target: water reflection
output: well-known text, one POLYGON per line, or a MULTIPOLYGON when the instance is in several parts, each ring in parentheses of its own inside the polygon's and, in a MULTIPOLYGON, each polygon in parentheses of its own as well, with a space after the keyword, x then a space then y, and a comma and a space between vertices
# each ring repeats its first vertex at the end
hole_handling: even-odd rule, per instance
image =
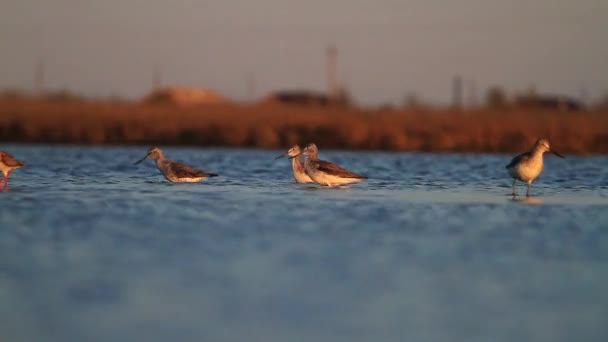
POLYGON ((524 203, 529 204, 540 204, 544 203, 543 199, 539 197, 526 196, 519 197, 521 196, 512 196, 511 200, 514 202, 524 203))

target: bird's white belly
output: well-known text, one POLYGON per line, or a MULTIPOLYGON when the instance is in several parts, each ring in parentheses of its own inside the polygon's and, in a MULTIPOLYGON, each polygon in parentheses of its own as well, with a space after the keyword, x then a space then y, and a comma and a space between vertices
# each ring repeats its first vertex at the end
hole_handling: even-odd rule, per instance
POLYGON ((192 183, 199 182, 209 177, 179 177, 175 175, 175 174, 171 172, 169 165, 162 163, 164 164, 157 164, 157 166, 159 170, 168 181, 175 183, 192 183))
POLYGON ((188 177, 179 178, 175 177, 166 177, 169 181, 177 183, 192 183, 199 182, 207 178, 208 177, 196 177, 192 178, 188 177))
POLYGON ((305 173, 297 171, 294 171, 294 179, 295 179, 297 183, 311 183, 312 181, 310 177, 305 173))
POLYGON ((331 186, 349 184, 361 181, 363 179, 357 178, 344 178, 337 176, 318 171, 314 170, 307 170, 307 173, 313 181, 317 183, 322 185, 331 186))
POLYGON ((0 172, 4 173, 2 174, 7 174, 9 171, 21 168, 21 166, 9 166, 3 163, 0 163, 0 172))
POLYGON ((174 175, 162 172, 165 177, 169 182, 178 183, 196 183, 202 181, 202 180, 208 178, 206 177, 178 177, 174 175))
POLYGON ((313 182, 312 180, 305 171, 304 167, 301 167, 294 163, 296 162, 292 162, 292 167, 294 179, 295 179, 297 183, 309 183, 313 182))
POLYGON ((539 176, 543 169, 542 163, 522 163, 518 165, 509 169, 509 172, 512 178, 518 179, 524 182, 530 182, 534 180, 539 176))

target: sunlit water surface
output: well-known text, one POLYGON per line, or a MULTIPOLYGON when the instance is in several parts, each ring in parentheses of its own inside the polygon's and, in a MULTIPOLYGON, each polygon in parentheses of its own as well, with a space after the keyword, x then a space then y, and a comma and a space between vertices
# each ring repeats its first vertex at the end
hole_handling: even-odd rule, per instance
POLYGON ((547 157, 545 171, 533 188, 534 199, 511 201, 510 186, 504 167, 511 156, 491 155, 359 153, 321 150, 321 157, 371 177, 368 181, 340 190, 293 184, 288 160, 273 160, 282 151, 165 148, 167 156, 223 175, 198 184, 170 184, 162 178, 150 160, 137 166, 131 165, 145 154, 146 147, 55 147, 1 145, 28 165, 13 174, 8 193, 0 193, 0 333, 2 341, 547 341, 608 341, 608 157, 547 157))

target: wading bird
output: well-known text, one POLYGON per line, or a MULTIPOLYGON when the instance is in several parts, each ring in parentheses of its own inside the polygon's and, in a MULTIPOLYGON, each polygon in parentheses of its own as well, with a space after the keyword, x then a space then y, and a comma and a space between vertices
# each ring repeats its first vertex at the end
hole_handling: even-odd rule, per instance
POLYGON ((134 163, 134 165, 139 164, 147 158, 155 160, 157 167, 166 179, 171 182, 182 183, 186 182, 187 183, 199 182, 210 177, 214 177, 219 175, 212 173, 208 173, 202 170, 195 169, 188 165, 170 160, 165 158, 161 149, 157 147, 151 147, 142 159, 134 163))
POLYGON ((550 149, 549 141, 545 139, 538 139, 532 149, 513 158, 509 164, 505 166, 513 180, 512 191, 513 189, 512 195, 517 196, 516 185, 517 180, 527 183, 527 189, 526 196, 531 196, 531 184, 541 173, 543 169, 543 156, 545 152, 550 152, 561 158, 565 157, 556 151, 550 149))
MULTIPOLYGON (((301 153, 306 156, 306 159, 304 165, 307 175, 316 183, 322 185, 331 187, 336 186, 354 183, 368 178, 354 173, 353 173, 343 168, 338 165, 318 158, 318 148, 314 143, 310 143, 301 153)), ((298 156, 293 156, 289 158, 295 158, 298 156)))

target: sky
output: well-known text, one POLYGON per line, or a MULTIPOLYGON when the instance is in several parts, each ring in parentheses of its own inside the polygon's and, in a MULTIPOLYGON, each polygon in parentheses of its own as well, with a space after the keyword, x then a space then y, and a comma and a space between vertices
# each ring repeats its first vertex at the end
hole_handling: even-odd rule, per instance
POLYGON ((425 102, 450 103, 453 78, 458 75, 465 81, 465 100, 481 100, 488 86, 499 85, 511 93, 528 91, 532 86, 541 93, 562 94, 592 100, 608 93, 608 0, 457 0, 225 0, 221 1, 167 0, 51 0, 7 0, 0 11, 0 89, 35 90, 35 73, 43 64, 45 89, 64 89, 89 96, 118 96, 136 99, 149 92, 157 80, 163 85, 197 86, 214 89, 235 100, 251 100, 281 89, 307 89, 323 91, 328 88, 325 74, 326 48, 330 45, 337 47, 338 80, 361 105, 401 104, 407 94, 414 94, 425 102))

